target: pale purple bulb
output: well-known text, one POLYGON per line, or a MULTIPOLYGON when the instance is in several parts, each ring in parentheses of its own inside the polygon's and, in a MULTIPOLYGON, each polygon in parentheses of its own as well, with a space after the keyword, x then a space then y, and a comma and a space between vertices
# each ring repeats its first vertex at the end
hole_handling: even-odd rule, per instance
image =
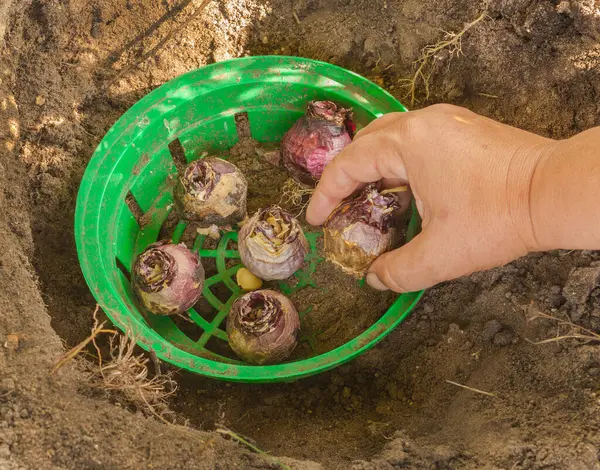
POLYGON ((190 250, 183 244, 173 244, 166 241, 161 241, 151 245, 137 258, 133 268, 132 276, 133 290, 144 307, 153 313, 163 315, 171 315, 183 313, 194 305, 201 297, 205 274, 204 270, 198 255, 190 250))

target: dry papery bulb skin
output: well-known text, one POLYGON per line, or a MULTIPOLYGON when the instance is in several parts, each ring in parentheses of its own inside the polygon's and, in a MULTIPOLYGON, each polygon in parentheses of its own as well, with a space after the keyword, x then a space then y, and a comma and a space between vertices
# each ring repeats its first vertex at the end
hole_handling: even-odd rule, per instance
POLYGON ((179 215, 185 220, 193 223, 198 227, 205 228, 213 226, 226 227, 239 223, 246 218, 248 184, 244 175, 235 165, 225 160, 215 157, 205 157, 189 163, 177 178, 174 191, 174 205, 179 215))
POLYGON ((201 298, 205 277, 205 272, 198 255, 189 249, 183 244, 174 244, 167 241, 160 241, 148 246, 144 252, 137 257, 132 270, 132 282, 134 292, 141 303, 148 311, 160 315, 172 315, 181 314, 192 307, 201 298))
POLYGON ((236 300, 233 304, 227 319, 227 331, 230 348, 244 361, 253 365, 266 365, 279 363, 288 358, 298 344, 300 328, 300 320, 296 309, 290 300, 282 294, 272 290, 265 289, 247 293, 236 300))
POLYGON ((372 262, 380 255, 394 248, 398 241, 399 223, 408 206, 402 207, 399 203, 396 195, 379 189, 377 184, 371 184, 364 187, 358 194, 341 202, 330 215, 323 226, 324 240, 324 250, 327 259, 342 268, 344 272, 360 278, 364 276, 372 262))
POLYGON ((356 127, 353 121, 353 114, 351 110, 343 107, 332 101, 321 101, 315 100, 308 103, 305 114, 299 118, 284 136, 281 145, 281 153, 283 164, 290 176, 303 185, 309 187, 314 187, 320 179, 324 169, 353 139, 356 127))
POLYGON ((289 213, 277 205, 271 205, 257 211, 243 226, 238 235, 238 249, 243 264, 251 273, 264 280, 280 280, 287 279, 303 266, 305 257, 309 250, 309 244, 298 220, 289 213))

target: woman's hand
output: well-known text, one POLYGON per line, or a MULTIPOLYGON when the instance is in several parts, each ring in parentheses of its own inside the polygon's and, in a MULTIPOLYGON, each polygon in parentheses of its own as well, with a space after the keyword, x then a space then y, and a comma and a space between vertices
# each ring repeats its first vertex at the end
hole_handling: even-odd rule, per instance
POLYGON ((502 265, 539 248, 532 221, 531 206, 532 186, 538 165, 555 151, 558 142, 499 123, 459 107, 448 105, 435 105, 421 110, 385 115, 358 132, 352 143, 327 166, 307 209, 307 221, 314 225, 321 225, 336 205, 365 183, 383 180, 384 184, 397 186, 399 182, 409 183, 423 221, 422 232, 406 245, 381 256, 373 262, 367 277, 368 284, 377 289, 391 289, 397 292, 415 291, 477 271, 502 265))

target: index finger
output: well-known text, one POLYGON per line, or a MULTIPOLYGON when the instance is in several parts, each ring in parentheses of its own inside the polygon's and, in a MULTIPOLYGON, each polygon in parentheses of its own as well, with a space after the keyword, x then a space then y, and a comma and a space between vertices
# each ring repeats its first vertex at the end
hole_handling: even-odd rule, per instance
POLYGON ((327 165, 318 184, 307 208, 306 219, 312 225, 322 225, 335 207, 345 198, 352 194, 361 184, 375 182, 385 178, 398 178, 404 181, 408 181, 406 169, 401 156, 401 144, 393 135, 383 131, 368 134, 354 141, 350 144, 327 165))

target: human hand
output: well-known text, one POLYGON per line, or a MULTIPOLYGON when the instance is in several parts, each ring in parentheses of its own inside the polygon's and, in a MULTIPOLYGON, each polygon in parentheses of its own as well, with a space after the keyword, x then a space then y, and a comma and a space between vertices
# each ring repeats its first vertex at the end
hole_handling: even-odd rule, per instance
POLYGON ((538 248, 530 215, 530 193, 535 170, 541 158, 552 151, 557 142, 489 119, 459 107, 448 105, 435 105, 420 110, 403 113, 392 113, 379 118, 357 133, 352 143, 327 166, 308 206, 307 221, 313 225, 321 225, 338 203, 366 183, 382 180, 385 186, 397 186, 400 182, 409 183, 422 221, 422 232, 406 245, 382 255, 372 262, 366 281, 375 289, 411 292, 430 287, 438 283, 508 263, 538 248))

